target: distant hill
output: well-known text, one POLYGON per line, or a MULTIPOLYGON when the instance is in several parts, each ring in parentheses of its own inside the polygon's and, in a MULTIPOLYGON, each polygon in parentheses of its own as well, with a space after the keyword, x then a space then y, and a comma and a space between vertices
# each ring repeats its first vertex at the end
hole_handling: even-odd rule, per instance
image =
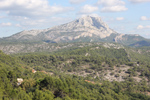
POLYGON ((141 41, 140 41, 130 45, 131 46, 139 47, 146 46, 150 46, 150 41, 147 41, 143 40, 141 41))

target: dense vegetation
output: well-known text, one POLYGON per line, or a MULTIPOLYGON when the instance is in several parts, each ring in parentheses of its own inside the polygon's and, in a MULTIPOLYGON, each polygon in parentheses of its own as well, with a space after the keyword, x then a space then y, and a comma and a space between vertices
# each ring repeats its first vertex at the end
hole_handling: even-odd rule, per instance
MULTIPOLYGON (((92 45, 94 46, 90 46, 81 48, 75 48, 67 49, 49 54, 50 53, 34 53, 11 56, 9 56, 0 51, 0 100, 150 100, 149 92, 150 94, 150 88, 149 84, 150 74, 149 58, 148 53, 142 55, 136 52, 136 50, 133 52, 127 48, 126 49, 122 48, 118 49, 112 48, 106 48, 102 46, 92 45), (112 81, 106 80, 103 76, 107 75, 106 71, 112 71, 118 69, 123 67, 121 66, 127 66, 128 70, 126 72, 126 77, 122 79, 125 81, 112 81), (19 85, 17 85, 17 78, 22 78, 23 82, 19 85), (34 69, 38 72, 32 73, 32 69, 34 69), (140 81, 138 81, 133 77, 140 78, 140 81), (78 74, 81 72, 85 72, 87 74, 78 74)), ((111 75, 118 78, 122 70, 118 70, 118 74, 112 72, 111 75)))

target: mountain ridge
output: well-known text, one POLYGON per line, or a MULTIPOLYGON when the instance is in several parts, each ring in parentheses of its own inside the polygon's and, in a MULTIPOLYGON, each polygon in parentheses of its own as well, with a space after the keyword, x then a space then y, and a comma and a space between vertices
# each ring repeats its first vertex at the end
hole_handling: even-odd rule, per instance
MULTIPOLYGON (((106 23, 104 23, 100 17, 85 16, 85 17, 80 18, 68 23, 57 26, 51 28, 40 30, 32 30, 26 31, 26 30, 13 35, 9 37, 7 37, 0 39, 0 41, 11 42, 13 41, 18 42, 26 41, 29 42, 33 42, 37 41, 40 42, 59 43, 78 42, 113 42, 120 43, 126 45, 130 45, 135 44, 136 46, 136 42, 144 41, 148 41, 148 39, 146 39, 138 35, 130 35, 117 33, 117 32, 110 28, 109 27, 106 23)), ((137 46, 145 46, 141 44, 137 46)))
POLYGON ((57 42, 62 39, 63 40, 66 35, 63 33, 67 32, 66 33, 72 32, 75 34, 69 34, 71 36, 68 36, 68 34, 67 35, 67 39, 72 40, 76 39, 80 37, 88 37, 86 36, 92 37, 92 35, 95 35, 101 37, 99 38, 104 38, 108 36, 113 33, 117 33, 111 29, 109 29, 108 25, 103 22, 100 17, 96 17, 86 16, 87 17, 83 17, 73 21, 72 22, 61 25, 46 29, 42 30, 32 30, 19 32, 18 34, 15 34, 9 37, 8 39, 27 39, 24 37, 30 35, 30 37, 34 36, 34 37, 36 36, 37 37, 42 35, 44 39, 51 39, 56 41, 57 42), (57 37, 58 36, 60 37, 57 37))

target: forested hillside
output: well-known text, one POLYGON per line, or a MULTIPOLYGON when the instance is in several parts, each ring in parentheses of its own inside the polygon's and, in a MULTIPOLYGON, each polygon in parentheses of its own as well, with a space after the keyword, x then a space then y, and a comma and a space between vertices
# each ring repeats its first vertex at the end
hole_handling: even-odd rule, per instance
POLYGON ((76 47, 64 49, 54 52, 48 53, 48 52, 20 54, 14 55, 9 56, 0 51, 0 100, 150 100, 150 95, 149 97, 150 91, 149 79, 150 74, 149 69, 150 69, 149 62, 149 52, 145 52, 146 48, 140 48, 141 52, 139 54, 139 49, 124 48, 120 48, 112 46, 112 47, 96 45, 89 45, 91 46, 80 47, 76 47), (24 80, 18 85, 18 78, 24 80))

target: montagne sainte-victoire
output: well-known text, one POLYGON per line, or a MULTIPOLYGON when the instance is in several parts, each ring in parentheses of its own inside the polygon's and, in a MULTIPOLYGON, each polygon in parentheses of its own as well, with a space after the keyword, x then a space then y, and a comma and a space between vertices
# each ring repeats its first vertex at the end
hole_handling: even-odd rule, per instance
POLYGON ((138 35, 124 34, 122 34, 118 33, 110 28, 109 27, 108 25, 104 23, 100 17, 96 17, 86 16, 73 21, 72 22, 61 25, 46 29, 40 30, 35 30, 23 31, 13 35, 9 37, 7 37, 0 39, 0 42, 27 42, 25 41, 32 42, 42 42, 59 43, 78 42, 113 42, 120 43, 125 45, 136 46, 149 46, 150 44, 149 40, 142 37, 138 35))

